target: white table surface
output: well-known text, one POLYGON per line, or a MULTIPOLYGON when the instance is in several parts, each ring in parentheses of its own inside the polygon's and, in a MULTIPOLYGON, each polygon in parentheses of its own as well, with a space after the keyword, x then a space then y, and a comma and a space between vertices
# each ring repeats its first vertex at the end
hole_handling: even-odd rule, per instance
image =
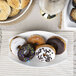
MULTIPOLYGON (((68 32, 66 31, 62 32, 64 31, 60 32, 54 32, 68 38, 70 44, 68 45, 70 45, 68 49, 70 49, 72 51, 69 55, 71 55, 72 52, 72 55, 72 56, 69 56, 69 61, 65 61, 64 65, 60 65, 53 68, 54 67, 50 68, 52 67, 48 68, 40 69, 35 68, 37 69, 31 68, 31 69, 27 67, 23 68, 25 67, 21 67, 18 65, 16 65, 16 63, 10 61, 7 56, 8 52, 8 39, 12 36, 19 33, 31 30, 38 30, 53 31, 59 31, 58 25, 59 27, 60 23, 60 15, 59 15, 55 18, 51 20, 48 20, 42 17, 39 11, 40 11, 40 9, 38 3, 39 0, 33 0, 32 6, 30 8, 25 15, 24 15, 19 19, 11 23, 5 24, 0 24, 1 31, 0 36, 1 37, 0 40, 1 45, 0 54, 0 76, 48 76, 46 75, 51 76, 51 75, 56 76, 73 76, 73 69, 74 71, 74 76, 76 72, 76 59, 74 59, 74 64, 75 64, 73 68, 73 58, 72 58, 73 56, 73 36, 74 36, 76 42, 76 32, 74 35, 72 34, 74 33, 70 31, 68 32), (3 56, 4 54, 4 58, 3 56)), ((74 56, 76 55, 76 52, 74 52, 75 55, 74 56)), ((76 49, 76 44, 75 47, 76 49)))

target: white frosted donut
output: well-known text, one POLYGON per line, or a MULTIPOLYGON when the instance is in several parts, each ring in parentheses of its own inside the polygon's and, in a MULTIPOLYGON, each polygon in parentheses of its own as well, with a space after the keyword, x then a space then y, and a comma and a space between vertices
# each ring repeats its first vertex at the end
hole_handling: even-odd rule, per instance
POLYGON ((52 46, 50 47, 49 47, 45 45, 41 45, 41 46, 37 48, 36 52, 36 56, 40 61, 45 62, 49 62, 55 59, 55 50, 52 46))
POLYGON ((17 56, 18 51, 20 47, 26 43, 26 41, 23 37, 18 36, 14 37, 10 42, 10 45, 9 46, 12 53, 16 56, 17 56), (18 49, 18 47, 19 47, 19 48, 18 49))

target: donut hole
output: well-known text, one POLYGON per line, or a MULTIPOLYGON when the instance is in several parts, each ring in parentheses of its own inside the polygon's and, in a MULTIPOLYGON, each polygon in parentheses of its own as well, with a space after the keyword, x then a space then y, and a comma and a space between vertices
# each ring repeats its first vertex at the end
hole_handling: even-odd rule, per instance
POLYGON ((44 54, 43 52, 43 56, 46 56, 45 52, 44 54))
POLYGON ((38 43, 34 43, 34 46, 40 45, 38 43))
POLYGON ((27 57, 31 56, 30 55, 30 54, 25 55, 24 53, 24 58, 27 57))
POLYGON ((29 50, 25 50, 24 53, 24 55, 27 55, 29 52, 29 50))
POLYGON ((20 44, 17 48, 17 49, 21 49, 22 46, 20 44))

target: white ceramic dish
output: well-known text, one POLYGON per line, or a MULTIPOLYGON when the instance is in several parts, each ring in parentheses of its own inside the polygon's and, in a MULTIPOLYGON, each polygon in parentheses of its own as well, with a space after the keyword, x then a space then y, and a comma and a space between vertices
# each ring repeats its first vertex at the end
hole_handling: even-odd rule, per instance
POLYGON ((67 0, 66 5, 63 12, 63 25, 64 23, 63 29, 70 30, 76 30, 76 23, 70 20, 70 13, 72 9, 73 8, 74 8, 72 4, 72 0, 67 0))
POLYGON ((22 9, 19 13, 19 14, 13 17, 9 18, 8 19, 4 21, 0 21, 0 23, 8 23, 14 21, 18 19, 22 16, 24 15, 31 5, 33 0, 30 0, 30 1, 26 8, 22 9))
MULTIPOLYGON (((9 56, 8 54, 9 58, 10 58, 16 62, 20 63, 24 65, 35 67, 42 67, 49 66, 60 63, 61 62, 65 60, 66 58, 67 60, 67 47, 64 52, 62 54, 58 55, 56 55, 56 58, 52 61, 47 63, 41 62, 35 57, 31 60, 29 61, 31 62, 23 62, 21 61, 10 52, 12 51, 9 51, 9 56)), ((29 37, 34 34, 37 34, 43 36, 46 40, 51 37, 54 36, 58 36, 64 39, 66 43, 66 47, 67 45, 67 39, 63 38, 63 37, 53 33, 44 31, 28 31, 30 32, 26 32, 15 36, 21 36, 27 39, 29 37)), ((9 40, 10 43, 10 41, 13 37, 9 40)))

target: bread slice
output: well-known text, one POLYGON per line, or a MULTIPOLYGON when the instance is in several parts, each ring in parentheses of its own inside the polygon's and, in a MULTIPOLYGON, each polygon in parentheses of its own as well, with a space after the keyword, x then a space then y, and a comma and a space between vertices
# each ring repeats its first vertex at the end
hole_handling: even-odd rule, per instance
POLYGON ((7 0, 7 3, 12 7, 16 9, 19 8, 20 4, 19 0, 7 0))
POLYGON ((22 9, 26 7, 30 1, 31 0, 7 0, 8 4, 13 8, 18 9, 22 9))
POLYGON ((16 16, 20 11, 21 10, 17 9, 11 7, 11 12, 9 16, 10 17, 16 16))
POLYGON ((10 6, 8 5, 6 1, 2 0, 0 0, 0 20, 6 20, 10 14, 11 10, 10 6))
POLYGON ((29 4, 30 0, 21 0, 21 9, 25 8, 28 4, 29 4))
POLYGON ((70 15, 70 19, 75 22, 76 22, 76 8, 73 8, 71 11, 70 15))

